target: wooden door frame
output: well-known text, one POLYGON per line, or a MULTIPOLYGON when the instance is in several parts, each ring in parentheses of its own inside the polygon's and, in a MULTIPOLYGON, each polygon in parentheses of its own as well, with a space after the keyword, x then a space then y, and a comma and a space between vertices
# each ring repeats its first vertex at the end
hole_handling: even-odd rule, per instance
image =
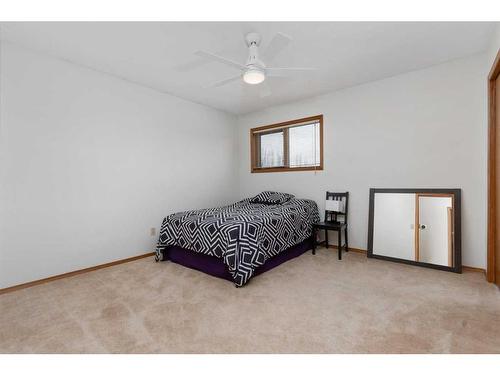
POLYGON ((487 281, 496 283, 495 276, 496 231, 497 221, 497 201, 500 197, 497 197, 497 181, 500 176, 496 176, 497 151, 497 131, 500 131, 497 127, 497 114, 496 101, 497 89, 500 93, 500 88, 496 87, 496 80, 500 74, 500 49, 496 56, 495 60, 488 76, 488 167, 488 204, 487 247, 487 281))
POLYGON ((451 267, 453 264, 453 233, 454 229, 453 216, 453 207, 448 207, 447 210, 447 214, 448 236, 448 265, 451 267))

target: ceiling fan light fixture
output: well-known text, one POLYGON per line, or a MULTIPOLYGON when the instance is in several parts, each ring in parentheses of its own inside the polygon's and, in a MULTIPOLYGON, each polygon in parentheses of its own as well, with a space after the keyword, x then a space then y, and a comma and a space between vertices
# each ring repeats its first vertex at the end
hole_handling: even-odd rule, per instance
MULTIPOLYGON (((257 85, 265 81, 269 77, 285 77, 295 72, 300 72, 314 70, 310 68, 295 68, 287 66, 281 67, 268 67, 259 56, 259 49, 261 38, 259 34, 255 33, 248 33, 245 38, 248 49, 248 57, 245 63, 240 63, 216 54, 204 51, 197 51, 196 55, 204 59, 226 65, 239 71, 238 75, 233 76, 214 83, 206 87, 219 87, 237 81, 243 80, 246 84, 257 85)), ((277 33, 274 37, 268 44, 264 52, 264 56, 265 60, 271 60, 290 44, 291 38, 282 33, 277 33)), ((262 97, 271 95, 268 85, 264 85, 264 89, 259 91, 262 97)))
POLYGON ((253 85, 262 83, 265 79, 265 75, 264 71, 261 70, 256 68, 251 68, 247 70, 246 70, 244 74, 243 75, 243 79, 245 83, 253 85))

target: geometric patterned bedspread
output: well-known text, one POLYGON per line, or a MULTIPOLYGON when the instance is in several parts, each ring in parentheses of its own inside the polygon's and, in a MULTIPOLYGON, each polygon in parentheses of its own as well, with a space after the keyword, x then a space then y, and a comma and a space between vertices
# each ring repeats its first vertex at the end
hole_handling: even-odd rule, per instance
POLYGON ((233 278, 235 285, 242 286, 252 277, 254 270, 266 262, 266 260, 303 241, 311 236, 313 223, 319 222, 319 215, 317 206, 314 201, 306 199, 292 199, 285 203, 276 205, 270 205, 250 203, 249 198, 227 206, 176 213, 168 216, 163 220, 156 250, 156 261, 161 260, 162 250, 171 245, 179 246, 200 253, 221 258, 228 269, 233 278))

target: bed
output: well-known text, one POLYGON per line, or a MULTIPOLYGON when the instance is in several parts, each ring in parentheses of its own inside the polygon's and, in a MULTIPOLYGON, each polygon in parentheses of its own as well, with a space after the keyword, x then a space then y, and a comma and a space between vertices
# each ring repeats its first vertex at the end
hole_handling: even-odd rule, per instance
POLYGON ((313 224, 319 221, 318 207, 314 201, 306 199, 298 199, 289 194, 274 192, 263 192, 252 198, 248 198, 227 206, 175 213, 165 217, 162 223, 156 250, 155 261, 167 260, 232 281, 238 287, 245 285, 251 278, 303 253, 313 247, 312 229, 313 224))

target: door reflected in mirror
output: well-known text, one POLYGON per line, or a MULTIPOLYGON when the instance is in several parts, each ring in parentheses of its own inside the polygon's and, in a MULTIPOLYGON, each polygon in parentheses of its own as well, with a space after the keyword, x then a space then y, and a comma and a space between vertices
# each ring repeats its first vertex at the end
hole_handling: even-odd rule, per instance
POLYGON ((417 237, 415 248, 416 261, 428 263, 446 265, 452 268, 453 264, 453 214, 453 195, 425 195, 417 194, 417 200, 416 205, 417 209, 416 222, 418 226, 415 232, 417 237))
POLYGON ((397 261, 457 272, 461 272, 460 225, 460 189, 370 189, 370 204, 368 250, 368 257, 397 261))

